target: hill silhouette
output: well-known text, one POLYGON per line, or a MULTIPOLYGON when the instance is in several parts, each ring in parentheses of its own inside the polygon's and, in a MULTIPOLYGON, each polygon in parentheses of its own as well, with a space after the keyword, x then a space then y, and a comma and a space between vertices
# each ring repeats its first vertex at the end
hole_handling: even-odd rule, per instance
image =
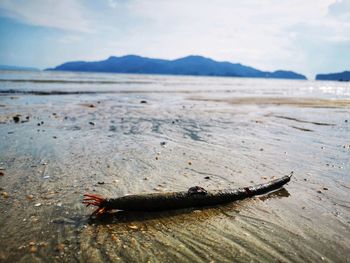
POLYGON ((119 57, 112 56, 105 60, 92 62, 78 61, 68 62, 48 70, 71 71, 96 72, 125 73, 148 74, 159 74, 182 75, 207 76, 221 76, 244 77, 271 78, 294 79, 307 79, 304 75, 296 73, 291 71, 279 70, 273 72, 263 71, 238 63, 220 62, 205 57, 192 55, 174 60, 156 59, 143 57, 135 55, 127 55, 119 57))
POLYGON ((316 80, 328 80, 345 81, 350 81, 350 71, 346 71, 338 73, 321 74, 317 74, 316 76, 316 80))

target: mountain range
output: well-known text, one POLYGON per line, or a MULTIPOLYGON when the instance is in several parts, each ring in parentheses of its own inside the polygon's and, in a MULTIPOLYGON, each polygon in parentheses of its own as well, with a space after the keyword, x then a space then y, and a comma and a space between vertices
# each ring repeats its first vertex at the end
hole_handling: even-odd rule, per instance
POLYGON ((316 76, 316 80, 328 80, 345 81, 350 81, 350 71, 346 71, 338 73, 321 74, 317 74, 316 76))
POLYGON ((94 72, 127 73, 146 74, 160 74, 183 75, 208 76, 221 76, 242 77, 265 78, 296 79, 307 79, 304 75, 291 71, 279 70, 271 72, 267 71, 262 71, 239 63, 219 62, 205 57, 192 55, 173 60, 148 58, 135 55, 128 55, 119 57, 112 56, 105 60, 92 62, 78 61, 68 62, 46 70, 71 71, 94 72))

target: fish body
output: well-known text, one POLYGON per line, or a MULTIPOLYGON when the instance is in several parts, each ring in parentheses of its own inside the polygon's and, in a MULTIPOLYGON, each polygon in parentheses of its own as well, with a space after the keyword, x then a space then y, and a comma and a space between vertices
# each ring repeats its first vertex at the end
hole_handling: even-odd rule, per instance
POLYGON ((100 207, 94 212, 98 214, 106 211, 115 209, 129 211, 156 211, 178 209, 193 207, 199 207, 210 206, 227 203, 248 198, 253 196, 265 194, 280 188, 290 181, 292 174, 264 183, 252 186, 235 189, 213 190, 208 191, 202 188, 197 186, 189 188, 188 191, 157 193, 130 195, 117 198, 104 198, 94 195, 85 195, 84 204, 93 205, 100 207))

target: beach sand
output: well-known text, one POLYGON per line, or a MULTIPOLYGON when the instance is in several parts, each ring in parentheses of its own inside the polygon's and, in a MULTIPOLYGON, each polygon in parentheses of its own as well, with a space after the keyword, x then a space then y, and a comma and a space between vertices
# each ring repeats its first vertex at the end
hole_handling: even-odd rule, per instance
POLYGON ((246 262, 350 262, 350 136, 350 101, 345 99, 301 99, 297 97, 284 98, 217 96, 206 94, 195 95, 184 92, 140 92, 130 93, 71 94, 61 95, 9 94, 0 95, 0 166, 2 174, 0 178, 0 262, 246 262), (90 220, 89 216, 94 210, 81 205, 83 193, 99 194, 110 197, 149 192, 182 191, 196 185, 209 189, 234 188, 260 183, 287 174, 294 170, 294 177, 284 189, 271 194, 216 207, 149 213, 116 212, 99 220, 90 220))

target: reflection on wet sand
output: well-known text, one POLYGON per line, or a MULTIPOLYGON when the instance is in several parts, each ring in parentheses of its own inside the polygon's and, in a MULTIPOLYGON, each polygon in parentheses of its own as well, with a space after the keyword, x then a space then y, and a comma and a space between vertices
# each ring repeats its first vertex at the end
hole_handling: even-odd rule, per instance
MULTIPOLYGON (((90 243, 100 248, 100 258, 104 254, 134 261, 140 256, 152 261, 156 258, 160 261, 205 261, 216 260, 229 261, 235 259, 241 261, 247 256, 258 259, 252 252, 246 249, 244 244, 250 240, 257 239, 253 229, 249 230, 240 223, 240 210, 261 199, 241 201, 225 205, 200 209, 188 209, 163 212, 142 213, 138 212, 117 212, 108 214, 97 220, 91 220, 85 234, 90 237, 90 243), (216 228, 216 224, 223 224, 220 228, 216 228), (229 248, 232 253, 227 253, 229 248), (213 230, 216 234, 212 234, 213 230)), ((282 190, 265 197, 264 201, 273 198, 283 198, 288 192, 282 190)), ((276 257, 283 259, 282 255, 276 257)))
POLYGON ((197 96, 194 96, 189 98, 192 99, 190 100, 221 102, 229 103, 235 105, 265 105, 288 106, 300 107, 317 108, 346 108, 350 107, 350 99, 327 99, 307 98, 303 98, 287 97, 283 98, 279 97, 244 97, 222 98, 209 98, 197 96))
POLYGON ((316 122, 303 120, 291 117, 278 115, 277 115, 273 116, 273 117, 289 120, 296 121, 294 122, 307 123, 316 125, 325 126, 335 126, 335 124, 327 123, 316 122))

